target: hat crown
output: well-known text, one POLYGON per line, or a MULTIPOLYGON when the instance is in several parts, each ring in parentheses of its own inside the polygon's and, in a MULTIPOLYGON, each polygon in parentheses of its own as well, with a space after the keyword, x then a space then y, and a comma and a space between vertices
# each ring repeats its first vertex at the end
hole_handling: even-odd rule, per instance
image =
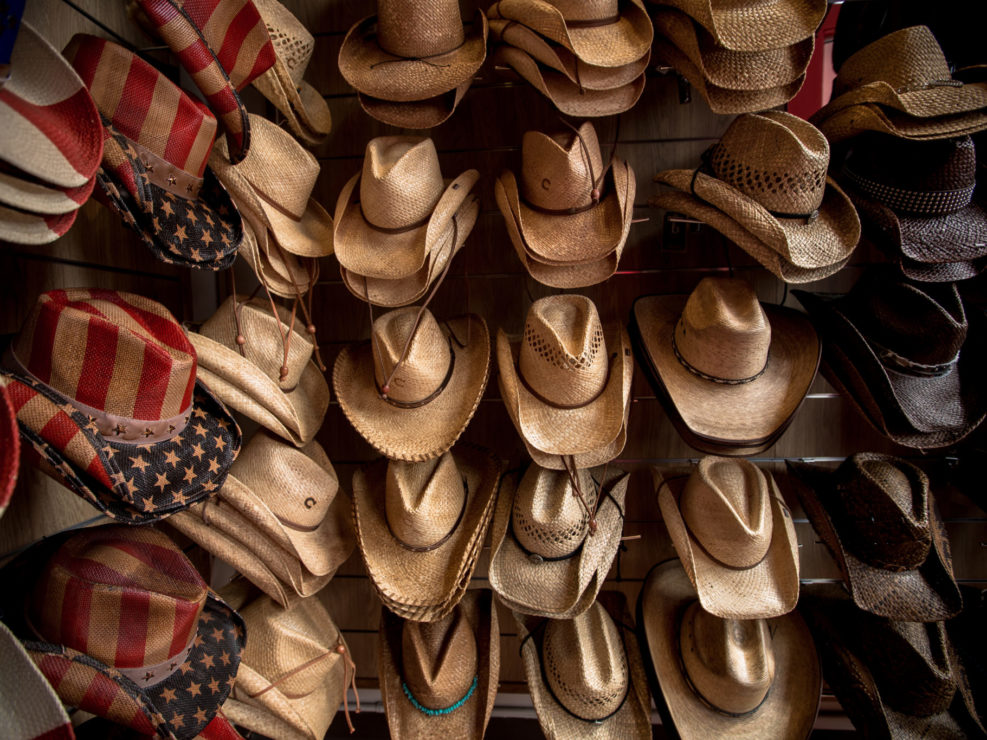
POLYGON ((128 669, 157 665, 181 654, 195 636, 200 614, 206 602, 208 587, 189 560, 171 539, 154 528, 108 525, 81 531, 65 540, 50 558, 34 587, 29 606, 31 623, 44 641, 68 646, 115 668, 128 669), (96 615, 112 615, 114 620, 108 623, 96 615), (143 639, 133 639, 139 633, 143 639))
MULTIPOLYGON (((548 558, 560 558, 573 553, 583 542, 588 531, 589 518, 574 491, 568 475, 565 471, 549 470, 532 464, 524 476, 516 492, 512 510, 512 525, 515 538, 522 547, 529 552, 548 558)), ((596 487, 587 469, 577 470, 581 488, 588 507, 593 508, 596 498, 596 487)))
POLYGON ((905 460, 875 453, 858 453, 846 459, 835 472, 836 494, 833 510, 839 520, 841 537, 855 554, 873 566, 897 571, 916 568, 928 558, 932 543, 929 480, 921 470, 905 460))
POLYGON ((388 397, 403 403, 416 403, 429 397, 441 387, 447 376, 453 361, 450 341, 428 309, 423 310, 416 330, 415 321, 419 308, 415 305, 391 311, 377 318, 373 326, 375 348, 373 352, 374 372, 378 388, 389 384, 388 397), (408 338, 414 330, 414 334, 408 345, 408 338))
POLYGON ((197 362, 195 350, 171 313, 160 303, 135 294, 101 289, 69 289, 42 293, 12 344, 13 351, 21 365, 36 378, 70 399, 111 415, 145 421, 172 419, 190 410, 196 378, 197 362))
POLYGON ((742 115, 734 120, 712 152, 710 166, 716 177, 775 214, 804 214, 808 217, 821 206, 825 192, 830 150, 826 137, 810 123, 788 113, 769 111, 763 113, 742 115))
POLYGON ((543 655, 544 669, 547 685, 558 701, 571 713, 588 720, 602 719, 612 714, 620 707, 628 692, 630 680, 626 652, 617 627, 602 605, 595 601, 588 610, 570 620, 550 620, 545 629, 543 655))
POLYGON ((313 53, 315 40, 304 24, 277 0, 254 0, 257 9, 266 26, 277 57, 285 66, 296 87, 300 86, 313 53))
POLYGON ((554 211, 584 208, 593 203, 592 194, 594 189, 602 186, 604 165, 596 132, 591 122, 587 121, 575 132, 566 132, 550 135, 535 131, 529 131, 524 134, 522 145, 521 189, 524 199, 537 207, 554 211))
POLYGON ((899 94, 925 89, 935 84, 952 80, 949 65, 941 48, 932 32, 926 25, 904 28, 884 36, 859 50, 844 61, 833 84, 833 99, 856 87, 875 82, 885 82, 899 94))
POLYGON ((459 4, 456 0, 377 0, 377 38, 381 49, 397 57, 422 58, 439 55, 455 50, 465 42, 465 36, 459 4))
POLYGON ((439 620, 432 622, 405 621, 402 633, 402 652, 403 676, 405 683, 417 701, 428 709, 447 709, 465 697, 478 673, 478 653, 475 636, 469 622, 461 608, 457 606, 452 612, 439 620))
POLYGON ((291 391, 296 387, 314 352, 314 346, 310 338, 296 318, 293 324, 291 313, 278 304, 278 319, 274 317, 269 307, 259 298, 248 299, 244 296, 229 296, 213 315, 201 325, 200 334, 239 353, 249 362, 255 365, 284 391, 291 391), (281 331, 290 332, 289 353, 285 363, 281 331), (287 365, 288 373, 282 380, 280 373, 283 365, 287 365), (242 334, 246 342, 242 346, 237 343, 237 336, 242 334), (239 304, 239 328, 237 324, 237 304, 239 304))
POLYGON ((338 490, 338 479, 331 463, 323 448, 314 440, 300 448, 286 443, 268 431, 262 429, 254 435, 233 464, 230 473, 261 499, 280 522, 298 528, 313 529, 324 521, 338 490))
POLYGON ((388 461, 385 486, 385 514, 390 531, 403 544, 417 548, 428 548, 442 541, 459 523, 467 495, 464 479, 451 452, 447 452, 436 459, 420 462, 388 461))
POLYGON ((771 635, 766 620, 760 619, 747 620, 725 619, 713 615, 702 609, 697 600, 688 606, 682 619, 679 641, 683 668, 691 687, 709 704, 719 710, 734 715, 742 715, 753 711, 763 702, 773 683, 776 669, 771 635))
POLYGON ((708 456, 700 460, 698 467, 690 476, 682 492, 679 504, 683 519, 692 535, 707 552, 720 562, 734 568, 750 568, 763 560, 771 544, 774 524, 770 493, 765 475, 757 466, 747 460, 712 456, 708 456))
POLYGON ((708 277, 702 279, 689 296, 674 330, 674 349, 686 366, 712 378, 728 381, 740 381, 754 378, 766 368, 772 335, 770 323, 752 288, 747 282, 734 278, 708 277))
POLYGON ((603 328, 595 304, 588 298, 573 293, 545 297, 534 302, 527 314, 518 362, 519 374, 524 383, 544 400, 565 407, 584 405, 597 397, 605 388, 609 373, 609 361, 603 328))
POLYGON ((360 206, 365 219, 373 226, 383 229, 404 229, 423 222, 430 217, 444 190, 444 184, 436 150, 433 141, 429 138, 406 136, 385 136, 372 139, 367 145, 360 182, 360 206))
POLYGON ((555 6, 566 21, 600 21, 618 17, 620 13, 619 0, 545 0, 551 5, 555 6))

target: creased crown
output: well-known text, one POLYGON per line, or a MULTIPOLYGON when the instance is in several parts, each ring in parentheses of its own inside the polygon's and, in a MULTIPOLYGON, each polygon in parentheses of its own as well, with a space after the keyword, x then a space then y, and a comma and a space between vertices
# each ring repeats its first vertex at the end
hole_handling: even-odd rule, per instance
POLYGON ((743 280, 732 278, 704 277, 688 298, 674 332, 675 349, 687 365, 710 377, 726 380, 746 380, 758 375, 766 366, 771 340, 770 323, 751 286, 743 280))
MULTIPOLYGON (((588 516, 574 491, 567 472, 547 469, 532 464, 524 475, 515 495, 512 511, 512 526, 515 538, 525 550, 547 558, 559 558, 573 553, 583 542, 588 531, 588 516)), ((596 487, 587 469, 576 471, 587 507, 594 508, 596 499, 596 487)))
POLYGON ((887 34, 848 57, 841 66, 833 85, 833 98, 862 85, 874 82, 885 82, 900 94, 925 88, 932 83, 952 80, 949 65, 941 48, 928 26, 913 26, 887 34))
POLYGON ((377 0, 377 38, 381 49, 395 56, 415 59, 438 55, 455 50, 463 44, 465 37, 459 3, 455 0, 377 0))
POLYGON ((608 379, 609 361, 603 329, 595 304, 588 298, 573 294, 564 294, 539 299, 533 303, 527 314, 519 358, 519 374, 526 385, 543 399, 562 406, 574 406, 586 404, 598 396, 604 388, 608 379))
POLYGON ((592 191, 602 185, 604 165, 595 128, 588 120, 574 133, 570 131, 550 135, 535 131, 525 132, 522 142, 522 157, 521 186, 524 199, 537 207, 550 210, 578 209, 592 204, 592 191))
POLYGON ((752 711, 762 703, 771 687, 775 676, 775 664, 773 646, 767 622, 761 619, 749 620, 723 619, 704 611, 697 600, 687 607, 680 626, 680 646, 683 668, 690 685, 707 703, 721 711, 737 715, 752 711))
POLYGON ((439 542, 450 533, 459 521, 467 494, 464 485, 464 481, 452 453, 446 452, 437 459, 421 462, 390 461, 387 468, 385 488, 385 514, 390 530, 402 543, 414 547, 429 547, 439 542))
POLYGON ((360 205, 365 219, 372 225, 382 229, 403 229, 426 221, 434 209, 444 189, 442 176, 434 144, 430 138, 403 136, 386 136, 373 139, 367 144, 360 183, 360 205))
POLYGON ((378 387, 383 390, 384 384, 388 385, 387 395, 396 401, 407 403, 415 403, 427 398, 440 388, 448 373, 452 359, 450 342, 429 310, 424 309, 417 330, 413 329, 418 309, 416 305, 387 312, 375 320, 373 330, 376 347, 373 351, 374 371, 378 387), (392 370, 401 358, 413 330, 414 334, 403 359, 392 376, 392 370))
POLYGON ((465 697, 469 691, 478 669, 478 654, 475 636, 461 608, 457 606, 455 610, 438 621, 430 622, 405 621, 402 636, 402 656, 404 680, 416 700, 425 707, 431 709, 447 709, 465 697))

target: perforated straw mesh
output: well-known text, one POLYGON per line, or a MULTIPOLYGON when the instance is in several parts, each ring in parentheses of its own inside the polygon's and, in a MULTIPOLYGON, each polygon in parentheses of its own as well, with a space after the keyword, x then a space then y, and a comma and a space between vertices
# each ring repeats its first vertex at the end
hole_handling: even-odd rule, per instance
POLYGON ((543 336, 535 327, 529 325, 525 327, 524 340, 540 358, 562 370, 578 371, 590 368, 594 363, 600 348, 604 346, 604 335, 601 326, 596 329, 590 341, 589 346, 578 355, 571 354, 554 339, 543 336))
POLYGON ((825 167, 783 172, 759 169, 732 157, 722 146, 716 146, 712 156, 712 166, 718 177, 736 187, 758 201, 774 207, 774 202, 779 198, 789 199, 793 202, 805 203, 807 211, 816 206, 825 185, 826 173, 825 167))
MULTIPOLYGON (((548 682, 558 699, 569 711, 578 716, 589 719, 606 717, 618 708, 626 693, 626 684, 620 681, 608 681, 606 686, 599 682, 595 686, 581 685, 572 681, 573 666, 570 660, 569 665, 563 665, 557 660, 556 651, 546 650, 543 654, 544 665, 548 682)), ((617 664, 610 673, 614 676, 626 676, 628 672, 626 657, 623 651, 615 651, 610 655, 617 664)))

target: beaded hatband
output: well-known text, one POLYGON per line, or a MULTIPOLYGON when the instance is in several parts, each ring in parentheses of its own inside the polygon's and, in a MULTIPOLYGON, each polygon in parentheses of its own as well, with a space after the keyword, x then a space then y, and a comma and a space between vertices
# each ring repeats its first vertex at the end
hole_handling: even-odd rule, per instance
POLYGON ((418 702, 405 682, 402 681, 402 688, 404 693, 412 705, 419 711, 428 716, 441 716, 450 714, 468 701, 475 691, 478 684, 478 676, 475 675, 468 691, 463 697, 449 707, 438 709, 427 708, 418 702))

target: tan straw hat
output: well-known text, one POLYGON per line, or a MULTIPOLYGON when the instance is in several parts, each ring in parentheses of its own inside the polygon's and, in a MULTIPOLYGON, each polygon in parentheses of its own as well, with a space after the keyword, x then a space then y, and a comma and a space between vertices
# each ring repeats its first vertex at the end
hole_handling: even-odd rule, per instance
POLYGON ((464 26, 457 0, 377 0, 377 15, 365 18, 351 28, 341 45, 338 62, 340 74, 360 93, 384 100, 398 102, 419 101, 445 93, 469 82, 485 60, 488 29, 486 16, 478 10, 470 26, 464 26))
POLYGON ((796 607, 799 591, 798 545, 791 515, 771 475, 746 460, 709 456, 701 459, 691 475, 667 477, 655 470, 659 506, 674 546, 705 610, 724 619, 766 619, 786 614, 796 607))
POLYGON ((805 315, 788 308, 760 304, 750 284, 738 279, 706 276, 689 295, 646 296, 636 299, 632 311, 646 373, 675 422, 677 416, 690 444, 715 453, 717 445, 754 445, 773 442, 787 427, 815 378, 822 348, 812 324, 805 315))
POLYGON ((638 601, 639 626, 656 702, 665 722, 673 726, 683 740, 727 737, 742 740, 795 740, 809 737, 815 722, 821 694, 822 676, 812 636, 797 611, 769 620, 724 619, 705 612, 679 561, 675 559, 656 564, 646 579, 638 601))
POLYGON ((876 131, 897 137, 920 141, 954 138, 977 133, 987 128, 987 113, 980 111, 961 113, 926 119, 913 117, 901 112, 872 103, 863 103, 844 108, 817 122, 819 128, 831 143, 836 143, 855 136, 864 131, 876 131))
POLYGON ((828 9, 826 0, 774 0, 770 2, 723 2, 719 0, 657 0, 660 4, 669 5, 683 12, 705 28, 719 44, 730 50, 750 52, 771 50, 791 46, 814 35, 828 9))
POLYGON ((304 24, 277 0, 253 0, 267 28, 275 53, 274 66, 253 80, 253 84, 278 110, 285 118, 292 132, 308 145, 315 145, 323 141, 330 131, 332 121, 329 107, 325 99, 314 87, 303 79, 315 48, 315 40, 304 24))
POLYGON ((355 668, 343 635, 317 596, 303 599, 286 609, 263 595, 238 609, 250 636, 244 651, 234 688, 222 709, 231 721, 244 729, 281 740, 322 740, 355 677, 355 668))
POLYGON ((328 213, 311 196, 320 172, 320 165, 313 155, 307 151, 286 131, 271 121, 256 114, 249 114, 251 133, 251 147, 246 157, 234 166, 229 160, 225 137, 218 141, 210 158, 210 166, 229 192, 240 212, 264 224, 283 248, 294 254, 305 257, 323 257, 333 252, 333 223, 328 213))
POLYGON ((189 331, 189 338, 198 356, 199 376, 224 403, 299 447, 310 441, 321 426, 329 404, 330 394, 325 377, 313 359, 313 339, 291 315, 284 307, 278 306, 278 319, 261 299, 230 296, 201 327, 198 333, 189 331), (283 331, 288 341, 281 340, 283 331))
POLYGON ((564 46, 552 43, 528 27, 515 21, 499 19, 490 21, 490 30, 494 40, 522 50, 541 65, 561 73, 584 90, 613 90, 631 84, 645 72, 650 60, 650 48, 640 59, 620 67, 602 67, 589 64, 579 58, 564 46))
POLYGON ((615 468, 600 487, 588 469, 576 471, 580 492, 576 491, 568 474, 530 465, 513 496, 507 490, 501 493, 494 516, 491 538, 492 545, 489 575, 491 585, 501 599, 514 610, 525 614, 561 619, 573 618, 593 604, 617 552, 623 527, 624 503, 629 475, 615 468))
POLYGON ((353 473, 353 511, 358 544, 369 575, 383 599, 400 607, 403 616, 428 621, 442 617, 454 607, 469 580, 494 510, 502 465, 493 454, 483 449, 463 444, 434 460, 412 463, 382 459, 353 473))
MULTIPOLYGON (((851 201, 827 174, 830 152, 828 141, 814 126, 788 113, 769 111, 737 117, 696 170, 667 170, 656 175, 655 180, 687 192, 729 216, 789 262, 801 268, 818 268, 831 265, 849 257, 860 238, 860 223, 851 201)), ((709 223, 717 229, 717 219, 709 223)))
POLYGON ((488 9, 489 18, 514 21, 531 29, 551 42, 562 46, 584 62, 599 67, 620 67, 637 62, 648 53, 653 37, 652 25, 642 0, 500 0, 488 9))
POLYGON ((499 684, 500 664, 500 633, 496 608, 489 590, 469 590, 454 610, 439 621, 428 623, 403 620, 382 608, 378 640, 378 675, 390 736, 396 740, 482 738, 489 720, 499 684))
POLYGON ((566 620, 547 620, 514 613, 522 643, 521 649, 528 686, 541 727, 548 740, 568 740, 572 738, 585 738, 589 740, 642 740, 652 737, 647 681, 636 638, 633 633, 624 595, 604 592, 582 615, 566 620))
POLYGON ((539 298, 529 309, 516 361, 507 335, 501 330, 497 337, 497 355, 501 393, 510 416, 520 435, 533 446, 547 454, 568 456, 592 451, 609 445, 620 432, 630 400, 630 390, 633 368, 629 338, 622 326, 611 332, 609 345, 594 302, 574 293, 539 298))
POLYGON ((421 100, 400 102, 386 100, 361 93, 357 96, 362 109, 370 116, 390 126, 417 130, 428 129, 438 126, 450 118, 472 84, 472 77, 458 86, 447 92, 421 100))
POLYGON ((483 395, 489 375, 490 339, 486 323, 482 317, 472 314, 438 323, 428 308, 405 307, 387 313, 374 320, 370 342, 344 348, 337 357, 333 373, 333 385, 344 414, 362 436, 383 455, 395 460, 420 461, 432 459, 446 452, 465 430, 483 395))
POLYGON ((443 180, 434 143, 430 138, 403 136, 386 136, 372 139, 367 144, 362 171, 347 182, 337 200, 335 216, 335 234, 336 256, 343 268, 358 275, 391 280, 410 277, 422 268, 431 253, 449 248, 449 241, 461 244, 469 234, 468 218, 461 224, 456 217, 478 181, 479 173, 474 169, 465 171, 451 182, 443 180))
POLYGON ((309 292, 315 285, 320 271, 317 259, 297 256, 284 249, 270 234, 265 226, 247 213, 243 213, 243 239, 237 254, 242 256, 253 271, 260 283, 273 294, 290 299, 294 299, 309 292))

